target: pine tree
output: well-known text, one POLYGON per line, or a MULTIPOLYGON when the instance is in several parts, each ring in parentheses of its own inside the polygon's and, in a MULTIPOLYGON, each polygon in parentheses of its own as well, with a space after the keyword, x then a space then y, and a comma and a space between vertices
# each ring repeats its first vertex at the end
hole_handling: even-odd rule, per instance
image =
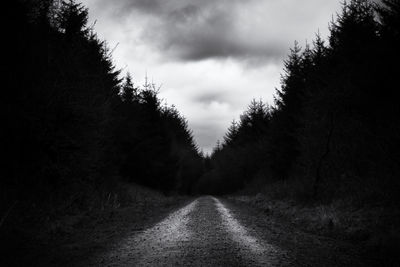
POLYGON ((300 126, 300 118, 303 106, 305 89, 305 82, 306 82, 302 68, 304 62, 304 58, 301 53, 301 49, 296 41, 294 47, 290 50, 291 52, 288 58, 284 63, 284 74, 281 79, 281 89, 277 90, 276 105, 272 120, 273 125, 271 147, 270 151, 271 167, 277 176, 283 179, 287 179, 294 163, 299 153, 299 147, 298 140, 296 136, 296 132, 300 126))
POLYGON ((121 96, 123 101, 128 102, 137 101, 138 93, 138 89, 134 87, 131 74, 128 72, 125 77, 124 83, 123 83, 121 91, 121 96))
POLYGON ((81 3, 78 3, 74 0, 70 0, 66 1, 62 1, 60 9, 56 18, 56 22, 58 23, 58 27, 65 33, 66 38, 69 39, 80 36, 87 36, 89 31, 86 27, 88 20, 88 9, 84 7, 81 3))
POLYGON ((230 127, 228 128, 227 132, 224 136, 224 144, 227 145, 233 145, 236 140, 238 136, 239 130, 239 126, 238 124, 234 119, 231 123, 230 127))

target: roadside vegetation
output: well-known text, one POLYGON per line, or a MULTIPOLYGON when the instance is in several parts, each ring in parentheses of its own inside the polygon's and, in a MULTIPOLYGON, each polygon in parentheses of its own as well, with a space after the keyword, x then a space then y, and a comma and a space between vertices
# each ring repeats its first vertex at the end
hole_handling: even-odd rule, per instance
POLYGON ((76 1, 30 0, 18 0, 9 2, 4 13, 7 24, 4 34, 7 38, 2 70, 4 81, 2 88, 3 123, 2 128, 2 177, 0 181, 0 247, 9 260, 17 260, 23 256, 22 248, 39 243, 43 240, 48 241, 47 247, 51 247, 56 241, 75 232, 75 227, 90 216, 94 221, 113 210, 119 210, 128 206, 133 209, 148 208, 136 213, 137 221, 162 212, 163 203, 170 203, 172 199, 165 195, 190 194, 191 185, 201 174, 203 160, 184 117, 172 106, 165 105, 158 96, 158 88, 153 84, 135 85, 130 74, 123 75, 113 64, 112 53, 106 42, 98 38, 92 25, 88 25, 88 9, 76 1))
POLYGON ((203 194, 229 195, 258 208, 263 216, 275 215, 284 217, 304 230, 354 242, 363 246, 388 266, 398 260, 397 249, 400 243, 399 193, 400 189, 400 106, 397 98, 400 81, 400 1, 384 0, 379 4, 366 0, 352 0, 343 4, 342 10, 330 24, 330 35, 326 41, 317 34, 314 40, 304 47, 294 44, 285 62, 280 85, 276 91, 274 104, 254 99, 239 119, 233 122, 211 155, 202 155, 184 116, 173 106, 166 105, 158 96, 159 87, 147 81, 138 86, 130 74, 123 75, 113 64, 112 51, 88 23, 88 10, 76 1, 30 0, 11 1, 6 10, 6 51, 2 70, 5 80, 2 92, 3 123, 2 150, 4 155, 0 193, 0 226, 1 248, 11 253, 23 244, 67 235, 92 215, 91 222, 128 207, 135 210, 137 218, 145 218, 149 209, 156 211, 165 203, 169 205, 180 196, 203 194))
POLYGON ((369 256, 383 259, 382 264, 393 265, 392 259, 399 261, 397 250, 400 246, 400 215, 399 211, 400 173, 399 149, 400 141, 400 108, 397 97, 400 73, 397 65, 400 61, 399 44, 400 1, 390 0, 377 4, 371 1, 355 0, 343 4, 342 10, 330 24, 330 35, 325 41, 317 34, 311 43, 302 48, 296 42, 286 59, 280 85, 276 91, 274 104, 253 100, 237 121, 233 121, 225 136, 208 159, 207 171, 199 182, 200 189, 210 193, 236 194, 239 199, 259 208, 267 217, 269 213, 283 216, 305 230, 354 242, 368 248, 369 256))

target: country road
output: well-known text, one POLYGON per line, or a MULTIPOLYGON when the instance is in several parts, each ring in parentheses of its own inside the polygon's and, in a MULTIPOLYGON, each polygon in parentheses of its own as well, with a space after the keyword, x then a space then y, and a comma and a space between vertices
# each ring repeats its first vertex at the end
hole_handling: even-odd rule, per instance
POLYGON ((356 249, 350 245, 326 238, 305 233, 277 221, 246 206, 230 201, 209 196, 205 196, 194 200, 183 207, 171 213, 161 221, 146 229, 131 232, 125 237, 111 245, 106 252, 94 256, 86 260, 83 266, 366 266, 361 261, 356 249))

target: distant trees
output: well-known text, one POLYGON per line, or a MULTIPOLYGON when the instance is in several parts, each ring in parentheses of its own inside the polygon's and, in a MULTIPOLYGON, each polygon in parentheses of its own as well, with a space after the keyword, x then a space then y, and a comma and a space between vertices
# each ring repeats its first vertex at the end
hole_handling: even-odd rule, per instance
POLYGON ((120 102, 116 113, 118 124, 116 128, 115 145, 118 149, 119 153, 120 174, 128 180, 152 187, 165 192, 175 190, 184 193, 191 193, 192 185, 201 174, 202 170, 202 158, 195 143, 191 132, 186 121, 174 107, 164 106, 157 96, 158 90, 155 85, 146 83, 142 88, 134 87, 131 76, 128 74, 123 82, 120 102))
MULTIPOLYGON (((396 176, 399 172, 400 114, 396 96, 400 73, 397 67, 399 60, 399 1, 389 0, 380 5, 364 0, 354 0, 343 5, 342 13, 330 24, 330 35, 326 44, 318 34, 313 44, 302 50, 296 42, 285 64, 280 87, 277 91, 275 105, 264 112, 261 134, 256 134, 255 125, 250 116, 243 117, 238 124, 234 124, 230 127, 222 145, 211 156, 212 173, 217 173, 224 177, 225 191, 237 190, 253 178, 263 176, 267 181, 297 179, 308 189, 309 196, 331 198, 339 195, 367 191, 387 197, 400 187, 396 176)), ((252 113, 253 102, 244 114, 252 113)), ((216 184, 221 181, 216 178, 216 184)))
POLYGON ((239 122, 233 121, 227 133, 224 137, 224 142, 219 146, 214 151, 210 158, 210 164, 206 173, 199 182, 198 190, 209 193, 228 193, 242 188, 247 183, 256 175, 263 170, 259 167, 266 164, 265 158, 267 151, 263 150, 269 134, 271 119, 271 108, 261 101, 253 100, 246 111, 242 115, 239 122))

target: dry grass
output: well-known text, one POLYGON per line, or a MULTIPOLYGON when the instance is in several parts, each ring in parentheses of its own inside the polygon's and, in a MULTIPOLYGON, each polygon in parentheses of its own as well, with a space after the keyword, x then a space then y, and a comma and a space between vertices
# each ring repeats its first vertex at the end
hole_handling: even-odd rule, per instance
MULTIPOLYGON (((8 257, 0 260, 0 266, 6 266, 10 264, 3 264, 2 260, 6 262, 18 262, 17 266, 35 266, 34 261, 38 266, 55 266, 47 261, 55 260, 59 262, 64 262, 64 266, 74 266, 68 264, 68 260, 74 261, 68 254, 86 257, 92 253, 106 249, 107 245, 117 241, 125 235, 126 229, 141 229, 156 222, 172 210, 183 203, 188 198, 175 196, 166 196, 156 191, 138 185, 121 183, 106 190, 91 194, 86 198, 73 196, 65 201, 63 207, 59 207, 52 213, 41 211, 41 218, 27 216, 20 218, 19 213, 13 212, 6 221, 0 233, 1 238, 0 247, 8 257)), ((20 206, 19 209, 28 210, 28 206, 24 207, 20 206)), ((40 209, 36 208, 32 213, 40 209)))
POLYGON ((395 266, 392 262, 400 262, 398 251, 400 251, 400 212, 397 206, 387 205, 385 201, 361 201, 369 198, 364 195, 353 195, 328 201, 316 201, 311 199, 307 193, 307 188, 294 182, 292 184, 287 182, 277 182, 279 183, 271 184, 260 193, 256 193, 247 191, 245 195, 231 197, 237 201, 244 202, 261 210, 267 216, 273 215, 281 218, 286 221, 291 223, 300 230, 318 235, 322 235, 341 240, 351 242, 365 248, 367 254, 382 260, 382 266, 395 266))

